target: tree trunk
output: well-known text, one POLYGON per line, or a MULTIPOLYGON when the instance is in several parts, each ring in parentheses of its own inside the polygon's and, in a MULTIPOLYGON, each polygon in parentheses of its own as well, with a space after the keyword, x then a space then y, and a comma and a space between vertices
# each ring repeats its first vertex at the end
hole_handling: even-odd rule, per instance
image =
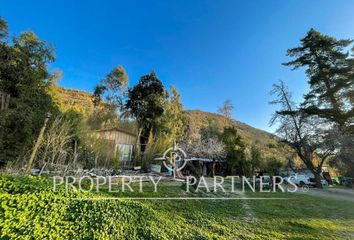
POLYGON ((215 171, 216 173, 215 167, 216 169, 216 163, 215 159, 213 159, 212 168, 212 174, 211 174, 213 178, 216 174, 215 171))
POLYGON ((191 175, 196 178, 197 181, 191 186, 195 189, 196 189, 198 185, 200 178, 200 174, 199 174, 197 169, 195 167, 191 161, 189 161, 188 160, 187 165, 190 169, 191 171, 191 175))
POLYGON ((149 140, 150 130, 151 132, 151 127, 147 127, 144 129, 145 128, 141 128, 139 136, 140 150, 142 154, 145 152, 147 144, 149 140))
POLYGON ((323 187, 321 181, 321 175, 319 174, 322 174, 318 171, 315 171, 314 173, 316 185, 317 188, 321 188, 322 189, 323 187))
POLYGON ((143 128, 139 127, 137 138, 136 143, 136 145, 139 145, 140 141, 141 133, 142 133, 142 129, 143 128))

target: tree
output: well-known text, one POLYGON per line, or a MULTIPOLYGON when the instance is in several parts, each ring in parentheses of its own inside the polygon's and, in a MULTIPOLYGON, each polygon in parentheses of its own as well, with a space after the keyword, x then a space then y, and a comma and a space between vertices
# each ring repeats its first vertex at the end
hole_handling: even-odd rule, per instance
POLYGON ((337 154, 332 160, 331 158, 330 164, 333 165, 339 169, 344 176, 349 176, 354 177, 354 138, 352 133, 344 133, 343 135, 343 132, 338 130, 339 129, 334 129, 331 133, 330 141, 336 142, 338 143, 337 154))
POLYGON ((154 158, 158 155, 163 154, 165 151, 176 143, 181 141, 184 131, 184 125, 183 106, 180 100, 180 95, 175 87, 171 86, 170 89, 171 89, 170 93, 165 94, 169 96, 163 100, 163 104, 164 112, 157 120, 155 134, 151 131, 149 135, 148 143, 145 150, 144 161, 145 165, 150 162, 154 162, 154 158))
POLYGON ((335 123, 342 129, 353 124, 354 114, 353 96, 354 86, 354 63, 353 58, 349 58, 349 54, 345 49, 354 41, 349 39, 339 40, 329 36, 321 34, 312 28, 302 40, 299 47, 287 50, 287 55, 295 59, 283 65, 294 67, 292 69, 297 69, 301 67, 305 67, 308 78, 308 82, 310 87, 310 92, 304 95, 304 101, 301 105, 302 110, 309 115, 315 115, 335 123))
MULTIPOLYGON (((11 43, 4 42, 0 37, 0 92, 3 92, 11 96, 8 109, 0 111, 0 160, 7 162, 12 161, 25 154, 32 146, 39 133, 48 112, 56 113, 57 109, 48 92, 51 76, 47 68, 48 64, 54 60, 53 48, 45 42, 37 38, 35 34, 31 32, 24 32, 18 37, 14 37, 11 43)), ((7 31, 6 25, 2 20, 0 28, 0 33, 4 36, 7 31)))
POLYGON ((223 143, 224 143, 226 152, 226 159, 228 167, 228 173, 231 174, 237 173, 241 175, 246 175, 244 174, 248 173, 250 168, 249 163, 246 158, 246 145, 241 137, 237 132, 237 129, 233 126, 232 126, 224 128, 220 138, 223 143))
POLYGON ((87 117, 87 122, 92 130, 96 130, 101 129, 105 127, 115 127, 119 125, 122 121, 117 115, 117 110, 115 106, 107 104, 103 104, 101 105, 95 106, 92 113, 87 117))
POLYGON ((201 139, 197 141, 195 141, 191 143, 184 142, 182 143, 182 147, 188 155, 189 156, 198 158, 202 158, 214 160, 220 160, 226 157, 225 144, 216 138, 210 138, 208 139, 201 139))
POLYGON ((107 127, 117 126, 126 114, 124 106, 124 100, 127 92, 128 78, 127 74, 123 67, 119 65, 113 69, 110 73, 95 86, 93 97, 94 109, 93 113, 88 117, 88 122, 92 129, 99 129, 103 127, 107 127))
POLYGON ((0 16, 0 41, 3 38, 7 37, 8 33, 8 25, 6 21, 0 16))
POLYGON ((230 99, 224 101, 223 105, 218 108, 218 113, 219 113, 225 117, 230 119, 232 118, 232 114, 234 107, 230 99))
POLYGON ((204 126, 200 128, 199 132, 200 138, 201 140, 205 140, 213 138, 219 138, 220 136, 220 130, 218 126, 215 122, 215 121, 211 119, 207 119, 207 125, 204 126))
POLYGON ((128 94, 127 99, 125 106, 129 112, 131 116, 135 118, 138 124, 139 128, 139 132, 138 137, 141 147, 141 151, 144 152, 146 144, 147 144, 150 132, 155 131, 157 126, 158 120, 164 112, 164 108, 163 103, 167 96, 162 83, 157 77, 155 73, 153 72, 149 74, 142 76, 137 84, 132 88, 128 90, 128 94))
POLYGON ((128 83, 128 77, 123 67, 119 65, 112 70, 105 78, 101 80, 99 84, 95 87, 94 92, 93 101, 96 106, 102 102, 102 99, 105 95, 105 105, 109 105, 122 113, 124 109, 123 98, 126 92, 128 83))
POLYGON ((274 157, 270 157, 272 158, 267 159, 264 169, 271 177, 276 176, 280 174, 280 170, 283 165, 281 161, 278 159, 274 157))
POLYGON ((250 159, 251 175, 255 173, 256 168, 260 168, 262 163, 263 157, 262 159, 262 154, 260 150, 256 145, 252 145, 250 151, 250 159))
POLYGON ((298 107, 295 104, 291 99, 291 95, 282 81, 278 84, 274 84, 274 88, 271 93, 278 97, 270 103, 277 104, 281 106, 280 110, 275 113, 271 121, 271 125, 278 123, 278 127, 277 132, 284 142, 293 148, 293 149, 309 170, 314 174, 317 187, 322 188, 320 175, 322 170, 323 163, 336 153, 336 144, 328 140, 328 123, 320 119, 307 114, 298 107))
MULTIPOLYGON (((212 176, 215 176, 216 161, 219 160, 225 159, 226 155, 225 144, 217 138, 215 137, 210 137, 212 138, 207 138, 201 139, 191 142, 186 141, 182 142, 181 146, 187 154, 188 156, 196 158, 207 159, 213 160, 212 167, 212 176)), ((199 180, 200 175, 195 167, 192 162, 189 162, 188 165, 191 169, 194 177, 199 180)))
POLYGON ((164 112, 158 121, 157 128, 157 137, 163 137, 168 142, 171 147, 174 141, 178 141, 182 138, 184 130, 184 125, 183 106, 180 100, 180 95, 175 87, 171 86, 171 92, 168 98, 165 99, 164 106, 164 112))

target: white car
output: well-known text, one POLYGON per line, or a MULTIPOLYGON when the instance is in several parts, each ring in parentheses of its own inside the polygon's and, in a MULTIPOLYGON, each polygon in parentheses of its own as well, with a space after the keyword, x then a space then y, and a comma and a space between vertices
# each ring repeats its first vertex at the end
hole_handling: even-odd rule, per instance
POLYGON ((310 185, 312 185, 311 181, 310 183, 310 178, 307 176, 305 175, 295 174, 291 176, 290 176, 287 178, 286 179, 287 182, 291 182, 299 186, 310 185))
MULTIPOLYGON (((315 180, 313 176, 311 176, 300 174, 295 174, 287 178, 286 179, 287 182, 291 181, 293 183, 299 186, 309 185, 314 186, 316 186, 316 184, 315 180)), ((328 184, 326 180, 322 178, 321 177, 321 182, 323 186, 327 186, 328 184)))

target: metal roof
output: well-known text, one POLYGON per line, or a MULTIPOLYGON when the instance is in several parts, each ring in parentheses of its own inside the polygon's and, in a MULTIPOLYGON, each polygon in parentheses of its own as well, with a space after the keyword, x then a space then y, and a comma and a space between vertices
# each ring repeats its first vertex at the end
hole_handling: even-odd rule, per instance
POLYGON ((137 137, 137 134, 129 132, 129 131, 116 127, 111 127, 113 128, 108 128, 104 129, 96 130, 96 132, 101 132, 114 131, 121 132, 132 136, 137 137))

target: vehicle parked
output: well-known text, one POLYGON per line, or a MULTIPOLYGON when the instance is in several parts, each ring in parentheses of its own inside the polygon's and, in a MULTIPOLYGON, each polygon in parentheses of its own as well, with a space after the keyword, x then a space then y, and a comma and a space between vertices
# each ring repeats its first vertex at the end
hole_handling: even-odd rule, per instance
MULTIPOLYGON (((321 176, 321 180, 322 186, 329 186, 329 185, 328 181, 321 176)), ((310 178, 309 181, 310 181, 310 185, 312 186, 316 186, 316 182, 315 178, 310 178)))
POLYGON ((311 185, 311 182, 309 180, 310 178, 308 176, 300 174, 295 173, 295 174, 292 175, 287 178, 286 179, 287 182, 291 182, 299 186, 310 185, 311 185))
MULTIPOLYGON (((316 186, 316 182, 314 177, 302 174, 297 174, 297 173, 292 175, 287 178, 286 179, 287 182, 291 181, 293 183, 301 187, 305 185, 312 186, 316 186)), ((328 182, 321 176, 321 180, 322 186, 328 186, 328 182)))
POLYGON ((340 180, 341 185, 343 185, 347 187, 353 188, 354 183, 354 179, 349 177, 342 177, 340 180))

